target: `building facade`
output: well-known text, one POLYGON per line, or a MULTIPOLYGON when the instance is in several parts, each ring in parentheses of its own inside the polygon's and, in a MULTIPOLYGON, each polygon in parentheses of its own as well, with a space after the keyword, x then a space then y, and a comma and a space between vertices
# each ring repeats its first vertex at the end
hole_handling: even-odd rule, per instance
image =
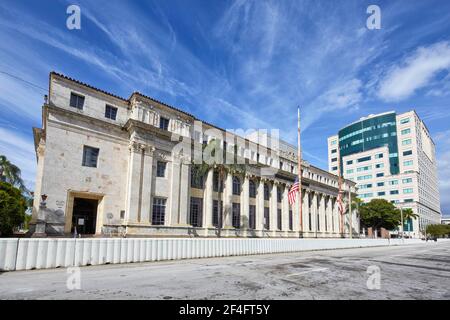
MULTIPOLYGON (((335 175, 303 162, 302 171, 302 230, 300 230, 300 218, 298 202, 290 207, 287 194, 295 180, 297 169, 296 149, 282 140, 276 147, 271 143, 262 143, 257 135, 249 139, 200 121, 191 114, 136 92, 125 99, 56 73, 50 73, 49 97, 42 108, 42 128, 33 128, 38 163, 32 223, 34 235, 67 235, 80 234, 106 236, 111 235, 133 236, 270 237, 345 237, 358 235, 359 223, 355 212, 340 216, 337 209, 338 181, 335 175), (207 165, 204 156, 213 140, 224 154, 239 162, 240 170, 235 170, 234 162, 227 166, 214 161, 207 165), (196 174, 206 165, 206 172, 201 175, 196 174)), ((346 189, 356 194, 355 183, 347 180, 344 184, 346 189)), ((215 157, 219 152, 210 152, 215 157)))
POLYGON ((418 116, 414 110, 401 114, 390 112, 368 116, 341 129, 337 135, 328 138, 328 153, 329 171, 334 174, 338 174, 339 164, 342 173, 345 178, 357 183, 358 197, 366 203, 375 198, 383 198, 393 203, 400 208, 410 208, 420 217, 405 222, 404 230, 412 236, 420 236, 426 225, 439 223, 441 217, 436 160, 435 155, 435 145, 425 124, 418 116))

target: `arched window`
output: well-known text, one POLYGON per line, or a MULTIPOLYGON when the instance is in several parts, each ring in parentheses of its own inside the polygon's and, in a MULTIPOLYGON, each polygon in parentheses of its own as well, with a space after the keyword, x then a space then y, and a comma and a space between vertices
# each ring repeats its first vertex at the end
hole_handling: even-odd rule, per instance
POLYGON ((256 186, 254 181, 253 180, 249 180, 249 197, 252 198, 256 198, 256 186))
POLYGON ((233 194, 236 195, 240 195, 241 190, 241 186, 240 181, 238 177, 233 177, 233 194))

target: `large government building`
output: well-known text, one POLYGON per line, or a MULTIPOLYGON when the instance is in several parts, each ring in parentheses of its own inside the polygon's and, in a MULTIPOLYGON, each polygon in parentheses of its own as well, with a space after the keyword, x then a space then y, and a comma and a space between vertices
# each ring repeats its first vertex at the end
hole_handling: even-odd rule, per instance
MULTIPOLYGON (((38 165, 32 223, 32 230, 35 236, 93 235, 100 236, 118 235, 126 236, 275 237, 345 237, 359 235, 359 220, 355 212, 340 216, 338 209, 338 179, 336 175, 302 162, 302 224, 297 201, 291 206, 288 201, 288 192, 297 177, 297 149, 284 141, 274 139, 273 135, 254 133, 242 136, 201 121, 191 114, 136 92, 126 99, 117 96, 57 73, 51 73, 48 96, 42 109, 42 128, 33 128, 38 165), (227 156, 222 161, 218 154, 227 156), (203 157, 207 153, 213 157, 203 157)), ((345 179, 342 186, 345 191, 344 205, 348 206, 348 194, 356 195, 355 183, 345 179)))
POLYGON ((344 177, 357 183, 358 191, 358 197, 366 203, 375 198, 383 198, 402 208, 411 208, 420 218, 405 221, 404 230, 412 236, 419 237, 428 224, 439 224, 441 219, 440 201, 435 152, 435 145, 425 124, 418 116, 414 110, 400 114, 389 112, 365 117, 341 129, 337 135, 328 138, 329 172, 338 174, 339 163, 344 177))

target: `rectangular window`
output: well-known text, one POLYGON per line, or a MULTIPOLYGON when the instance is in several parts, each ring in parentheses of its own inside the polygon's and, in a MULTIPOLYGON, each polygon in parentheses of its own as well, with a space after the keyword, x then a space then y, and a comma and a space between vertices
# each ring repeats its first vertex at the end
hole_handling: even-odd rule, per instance
POLYGON ((385 196, 385 192, 378 192, 378 196, 385 196))
MULTIPOLYGON (((219 190, 219 172, 215 171, 214 170, 213 177, 213 190, 214 192, 218 192, 219 190)), ((223 190, 223 184, 221 184, 221 189, 220 187, 221 191, 220 189, 221 193, 223 190)))
POLYGON ((82 110, 84 105, 85 97, 81 95, 76 94, 72 92, 70 98, 70 106, 76 108, 80 110, 82 110))
POLYGON ((378 168, 383 168, 384 166, 384 164, 382 163, 378 163, 380 164, 376 164, 375 167, 375 168, 380 169, 378 168))
POLYGON ((282 211, 283 210, 279 209, 277 211, 277 226, 278 230, 282 230, 282 211))
POLYGON ((222 201, 220 201, 220 209, 219 206, 219 201, 217 200, 213 200, 213 211, 212 222, 213 226, 218 227, 219 227, 219 215, 221 215, 222 211, 222 201))
POLYGON ((336 145, 337 141, 338 140, 333 140, 332 142, 331 140, 331 145, 336 145))
POLYGON ((404 146, 407 145, 411 145, 412 141, 412 139, 406 139, 402 141, 402 145, 404 146))
POLYGON ((357 168, 357 172, 367 171, 372 169, 372 166, 364 166, 366 167, 361 167, 357 168))
POLYGON ((160 129, 165 130, 167 131, 168 129, 169 123, 169 119, 162 117, 160 117, 160 121, 159 126, 160 129))
POLYGON ((404 151, 403 154, 403 156, 407 156, 412 155, 412 150, 407 150, 409 151, 404 151))
POLYGON ((333 158, 332 157, 331 162, 336 162, 337 160, 337 158, 333 158))
POLYGON ((350 160, 345 163, 348 165, 352 165, 353 164, 353 160, 350 160))
POLYGON ((371 160, 371 156, 368 156, 360 158, 356 161, 359 163, 362 162, 369 161, 371 160))
POLYGON ((166 165, 168 163, 161 161, 157 161, 157 177, 165 177, 166 165))
POLYGON ((84 146, 83 149, 83 153, 82 166, 89 167, 97 167, 98 158, 99 154, 99 150, 100 149, 87 146, 84 146))
POLYGON ((106 105, 105 110, 105 118, 107 118, 112 120, 116 120, 117 112, 118 109, 117 108, 110 105, 106 105))
POLYGON ((202 217, 203 199, 201 198, 191 197, 190 202, 190 224, 194 227, 202 227, 202 217))
POLYGON ((408 128, 408 129, 401 130, 401 134, 404 135, 409 134, 411 131, 412 130, 408 128))
POLYGON ((337 171, 338 169, 337 165, 336 167, 335 165, 333 168, 332 166, 332 171, 337 171))
POLYGON ((402 183, 406 184, 407 183, 412 183, 413 182, 412 178, 406 178, 402 180, 402 183))
POLYGON ((240 228, 240 203, 233 203, 232 206, 232 226, 235 228, 240 228))
POLYGON ((361 176, 357 177, 358 182, 359 181, 363 180, 372 179, 372 175, 364 175, 366 176, 361 176))
POLYGON ((383 158, 383 154, 381 153, 382 154, 377 154, 375 155, 375 159, 378 159, 383 158))
POLYGON ((196 167, 192 166, 190 171, 191 175, 191 187, 194 188, 199 189, 203 189, 203 177, 198 174, 197 171, 196 167))
POLYGON ((384 186, 384 182, 381 182, 377 183, 377 186, 380 187, 384 186))
POLYGON ((410 122, 410 119, 409 118, 405 118, 400 120, 400 124, 405 124, 410 122))
POLYGON ((399 191, 397 190, 391 190, 390 193, 392 195, 398 195, 399 193, 399 191))
POLYGON ((405 199, 404 201, 405 203, 409 203, 415 201, 412 199, 405 199))
POLYGON ((267 184, 264 184, 264 200, 267 201, 268 201, 270 196, 269 187, 267 184))
POLYGON ((270 226, 270 212, 268 207, 265 207, 264 210, 264 228, 267 230, 269 230, 270 226))
POLYGON ((405 188, 407 189, 403 189, 403 193, 405 194, 409 194, 413 193, 413 188, 405 188))
POLYGON ((407 160, 409 161, 404 161, 403 164, 405 166, 409 166, 413 165, 413 160, 407 160))
POLYGON ((389 180, 389 185, 398 185, 398 180, 391 180, 390 182, 389 180))
POLYGON ((352 169, 348 169, 350 170, 346 170, 346 171, 347 174, 351 174, 355 171, 352 169))
POLYGON ((256 227, 256 206, 254 205, 249 205, 249 228, 251 229, 255 229, 256 227))
POLYGON ((337 151, 337 149, 332 149, 331 152, 333 154, 335 154, 337 151))
POLYGON ((154 198, 153 200, 152 221, 152 225, 164 225, 165 223, 165 215, 166 203, 166 199, 160 198, 154 198))
POLYGON ((383 177, 384 175, 384 173, 378 173, 377 172, 376 177, 383 177))

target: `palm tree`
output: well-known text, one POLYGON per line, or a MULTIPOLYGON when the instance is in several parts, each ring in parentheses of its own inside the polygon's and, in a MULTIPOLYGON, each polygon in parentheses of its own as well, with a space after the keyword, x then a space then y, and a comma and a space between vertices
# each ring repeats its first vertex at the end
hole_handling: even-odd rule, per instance
POLYGON ((0 155, 0 180, 8 183, 19 189, 24 193, 28 193, 28 190, 25 185, 24 182, 21 177, 21 170, 16 166, 9 161, 4 155, 0 155))
POLYGON ((208 143, 202 145, 202 155, 206 154, 204 153, 206 148, 211 156, 206 162, 203 156, 201 164, 195 163, 192 164, 193 173, 192 178, 198 182, 206 176, 208 172, 212 169, 217 171, 219 176, 218 187, 218 196, 219 200, 218 203, 219 207, 218 210, 219 214, 218 219, 218 236, 220 237, 224 219, 224 212, 222 196, 223 188, 223 183, 226 173, 231 174, 245 175, 246 168, 244 164, 238 164, 237 145, 234 148, 233 163, 225 163, 227 151, 222 148, 220 141, 221 140, 213 139, 208 143), (222 155, 222 157, 216 157, 216 152, 222 155))
MULTIPOLYGON (((404 223, 411 219, 411 220, 416 219, 420 216, 419 215, 414 213, 412 209, 410 208, 404 208, 406 209, 402 209, 403 220, 403 224, 404 223)), ((402 226, 402 231, 404 228, 404 226, 402 226)))

